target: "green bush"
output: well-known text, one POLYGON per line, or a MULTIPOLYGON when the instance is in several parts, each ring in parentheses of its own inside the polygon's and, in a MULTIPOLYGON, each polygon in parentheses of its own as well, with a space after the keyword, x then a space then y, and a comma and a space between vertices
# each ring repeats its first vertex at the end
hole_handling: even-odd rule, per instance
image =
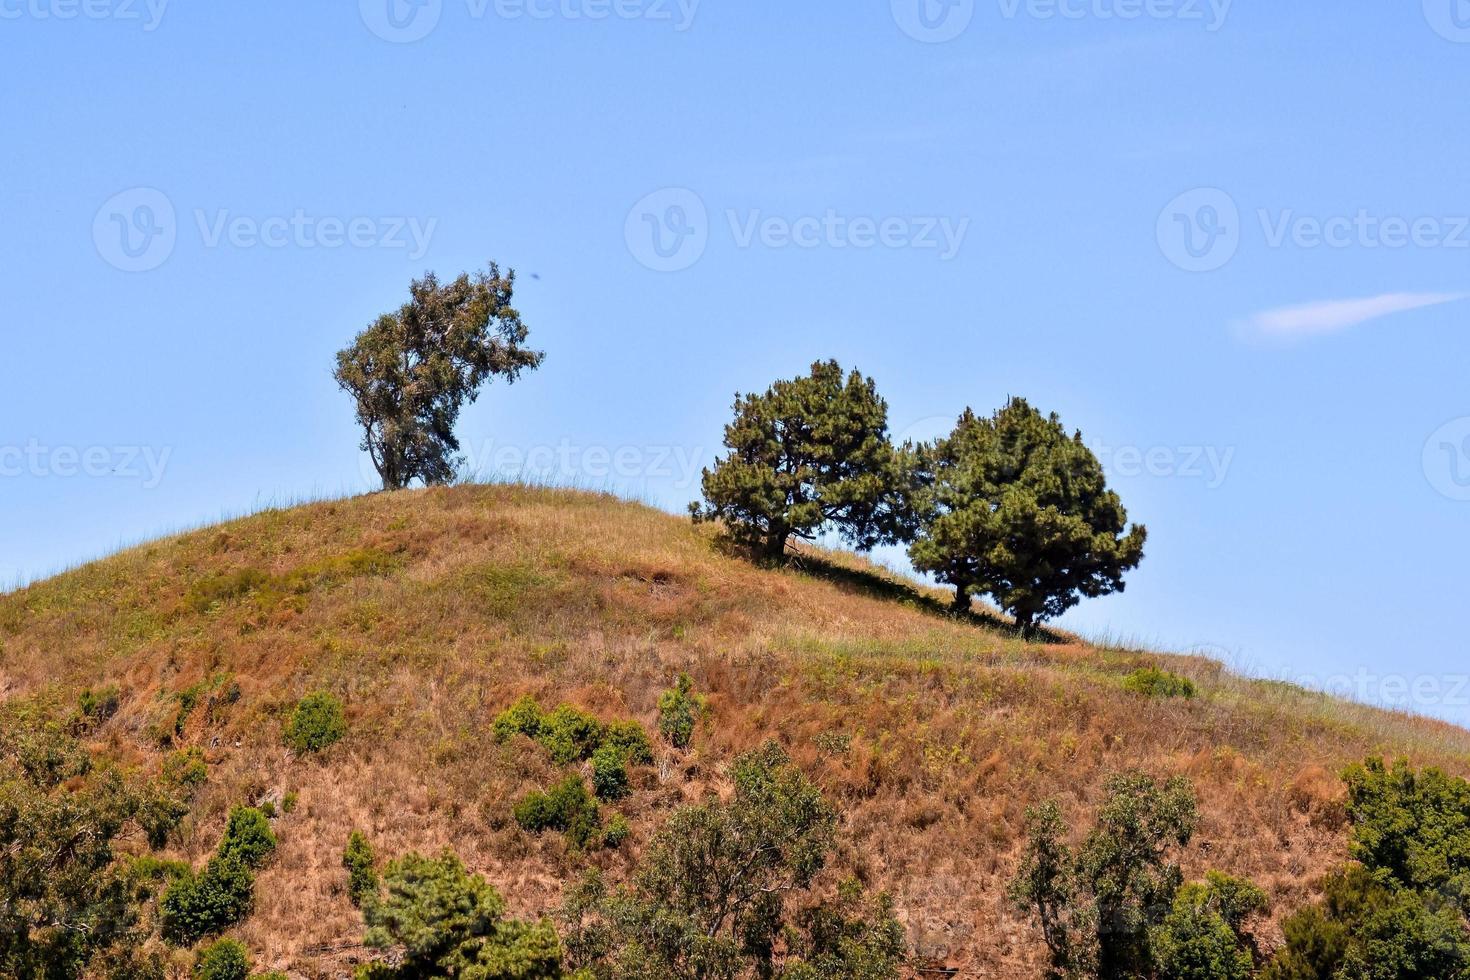
POLYGON ((538 741, 550 751, 554 761, 560 765, 566 765, 590 758, 601 744, 604 734, 604 726, 595 718, 568 704, 562 704, 543 718, 538 741))
POLYGON ((162 774, 165 784, 184 789, 194 789, 208 780, 208 769, 202 750, 196 746, 171 752, 163 761, 162 774))
POLYGON ((631 828, 626 818, 622 814, 617 814, 610 819, 604 829, 602 842, 604 847, 610 849, 615 849, 621 846, 631 834, 631 828))
POLYGON ((692 741, 697 723, 704 710, 704 699, 692 691, 693 686, 691 678, 686 674, 681 674, 674 688, 663 693, 659 701, 659 732, 676 748, 687 748, 692 741))
POLYGON ((1381 759, 1373 758, 1344 772, 1348 793, 1348 815, 1353 825, 1352 856, 1369 868, 1402 887, 1455 895, 1464 911, 1470 914, 1470 783, 1431 767, 1417 772, 1402 760, 1390 767, 1381 759))
POLYGON ((506 901, 481 876, 469 874, 456 856, 446 853, 435 860, 412 853, 391 863, 386 871, 384 897, 368 905, 364 916, 368 927, 364 942, 372 948, 399 950, 400 965, 372 964, 359 976, 396 980, 442 977, 531 980, 560 980, 563 976, 561 947, 554 927, 548 922, 530 923, 506 917, 506 901))
MULTIPOLYGON (((726 978, 780 977, 786 980, 897 980, 905 962, 904 932, 885 897, 868 900, 855 883, 843 883, 834 902, 814 888, 836 843, 837 812, 776 744, 772 743, 737 759, 732 767, 733 799, 713 799, 677 810, 652 840, 625 886, 610 890, 597 869, 568 891, 562 914, 568 963, 573 976, 615 980, 704 976, 726 978)), ((613 818, 605 837, 623 836, 623 820, 613 818)))
POLYGON ((225 832, 217 852, 218 856, 226 860, 236 861, 249 868, 259 868, 277 847, 277 841, 265 813, 256 808, 237 806, 231 809, 225 832))
POLYGON ((1193 682, 1186 678, 1151 666, 1134 672, 1127 677, 1124 682, 1125 689, 1142 696, 1155 699, 1176 698, 1193 699, 1197 694, 1197 689, 1193 682))
POLYGON ((543 712, 535 698, 525 695, 493 719, 492 732, 496 742, 506 742, 518 734, 534 739, 540 736, 542 726, 543 712))
POLYGON ((608 802, 616 801, 625 797, 631 793, 625 751, 615 745, 607 744, 598 749, 593 755, 591 762, 593 771, 593 790, 598 799, 608 802))
POLYGON ((1067 828, 1057 801, 1048 801, 1027 812, 1028 838, 1020 867, 1010 883, 1009 894, 1015 908, 1039 922, 1054 976, 1082 976, 1090 964, 1104 964, 1107 977, 1151 976, 1150 931, 1163 924, 1183 881, 1180 867, 1170 857, 1190 842, 1198 822, 1197 802, 1192 788, 1181 776, 1162 783, 1141 772, 1123 772, 1107 779, 1107 793, 1094 825, 1077 850, 1066 842, 1067 828))
POLYGON ((1367 868, 1354 864, 1332 875, 1326 884, 1324 905, 1307 907, 1290 918, 1282 925, 1286 941, 1262 975, 1265 980, 1316 980, 1320 978, 1364 978, 1368 980, 1457 980, 1466 976, 1464 965, 1470 961, 1470 939, 1461 912, 1443 896, 1395 887, 1377 879, 1367 868))
POLYGON ((647 734, 635 720, 622 720, 605 725, 596 718, 572 705, 563 703, 550 713, 543 712, 535 699, 527 695, 519 699, 495 718, 492 724, 492 733, 497 742, 503 743, 518 735, 523 735, 536 741, 548 750, 557 764, 567 765, 592 758, 600 749, 611 747, 617 749, 628 764, 647 765, 653 763, 653 746, 647 734))
POLYGON ((222 939, 201 951, 194 967, 193 974, 196 980, 248 980, 250 969, 250 962, 247 949, 242 943, 233 939, 222 939))
POLYGON ((152 849, 160 849, 166 845, 170 836, 189 812, 189 803, 178 790, 164 785, 153 785, 139 802, 137 819, 152 849))
POLYGON ((653 745, 647 733, 638 722, 631 720, 624 720, 608 724, 602 743, 603 747, 614 747, 621 751, 629 765, 650 765, 654 762, 653 745))
POLYGON ((1252 916, 1267 911, 1266 894, 1249 882, 1212 871, 1205 882, 1187 885, 1177 893, 1170 912, 1150 937, 1155 963, 1169 980, 1249 980, 1255 969, 1255 951, 1251 940, 1245 931, 1245 923, 1252 916))
POLYGON ((348 874, 348 894, 353 904, 360 907, 366 899, 378 892, 379 880, 375 867, 375 855, 370 843, 362 832, 355 830, 351 833, 343 854, 342 863, 348 874))
POLYGON ((286 744, 299 753, 317 752, 327 748, 345 736, 347 728, 344 710, 341 701, 328 692, 316 692, 305 697, 298 704, 287 726, 285 733, 286 744))
POLYGON ((1401 761, 1390 768, 1380 759, 1369 759, 1364 765, 1350 767, 1344 775, 1348 791, 1348 815, 1353 825, 1351 852, 1356 861, 1334 873, 1326 882, 1324 903, 1302 909, 1283 923, 1285 942, 1262 975, 1267 980, 1316 980, 1320 978, 1463 978, 1470 955, 1470 934, 1465 921, 1470 891, 1470 783, 1432 768, 1417 772, 1401 761))
POLYGON ((241 861, 216 857, 210 859, 203 872, 182 877, 167 889, 160 902, 160 914, 163 937, 172 944, 184 946, 191 945, 201 939, 229 928, 247 917, 253 905, 254 874, 241 861))
POLYGON ((514 808, 514 818, 523 829, 535 833, 550 830, 563 831, 572 847, 585 849, 597 840, 600 827, 600 812, 597 802, 588 792, 581 776, 572 776, 546 792, 532 792, 514 808))
POLYGON ((101 725, 116 714, 120 707, 120 690, 115 684, 94 690, 89 688, 81 693, 79 700, 79 708, 84 718, 93 726, 101 725))

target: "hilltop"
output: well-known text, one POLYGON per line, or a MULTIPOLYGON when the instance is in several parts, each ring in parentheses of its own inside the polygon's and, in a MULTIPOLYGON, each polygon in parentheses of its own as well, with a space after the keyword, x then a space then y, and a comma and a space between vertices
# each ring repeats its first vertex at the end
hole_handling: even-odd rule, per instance
POLYGON ((710 528, 608 496, 514 486, 474 486, 380 494, 268 512, 148 544, 0 597, 0 699, 70 707, 84 689, 117 685, 121 707, 92 737, 99 750, 146 771, 179 745, 202 747, 211 773, 173 850, 196 865, 216 846, 230 805, 293 798, 300 804, 278 818, 279 855, 258 878, 256 912, 238 932, 262 964, 304 976, 331 975, 360 957, 361 917, 346 896, 340 857, 349 832, 362 829, 382 855, 451 848, 498 887, 518 915, 549 913, 584 866, 598 864, 616 881, 652 831, 676 806, 727 788, 725 764, 773 736, 842 811, 842 846, 829 876, 851 875, 891 893, 918 956, 976 977, 1033 975, 1042 951, 1031 926, 1005 908, 1004 890, 1020 849, 1026 807, 1055 796, 1079 826, 1099 800, 1107 774, 1130 767, 1190 777, 1200 796, 1202 826, 1184 861, 1190 875, 1211 867, 1252 878, 1287 912, 1312 897, 1319 876, 1347 854, 1338 770, 1375 753, 1470 773, 1470 733, 1443 723, 1367 708, 1273 682, 1241 679, 1208 659, 1096 647, 1075 638, 1027 644, 1003 628, 946 614, 947 598, 846 554, 810 552, 792 569, 763 569, 725 551, 710 528), (558 835, 530 837, 510 817, 514 802, 557 777, 544 752, 492 739, 491 720, 523 694, 653 726, 658 696, 683 671, 708 698, 709 714, 688 752, 663 746, 624 806, 634 832, 625 848, 574 855, 558 835), (348 737, 318 757, 296 758, 282 745, 281 728, 300 697, 324 688, 346 703, 348 737), (1129 691, 1126 677, 1156 665, 1191 679, 1196 697, 1153 699, 1129 691))

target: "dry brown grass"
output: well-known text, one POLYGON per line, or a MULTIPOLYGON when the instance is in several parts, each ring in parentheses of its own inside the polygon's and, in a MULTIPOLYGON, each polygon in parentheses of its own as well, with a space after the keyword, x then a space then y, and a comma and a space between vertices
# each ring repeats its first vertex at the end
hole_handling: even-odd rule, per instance
POLYGON ((1360 707, 1277 684, 1235 678, 1208 661, 1094 648, 1078 640, 1041 646, 939 614, 943 601, 849 556, 809 555, 805 570, 768 571, 722 553, 705 529, 651 509, 590 494, 512 487, 471 487, 379 495, 267 513, 150 544, 0 598, 0 696, 72 704, 81 688, 114 682, 124 690, 123 710, 98 733, 107 749, 139 765, 157 765, 175 691, 226 673, 241 685, 240 701, 188 719, 181 742, 205 747, 212 775, 184 829, 179 855, 199 862, 217 841, 229 804, 299 794, 300 806, 278 820, 280 855, 259 878, 257 914, 239 931, 261 963, 302 977, 335 976, 356 957, 361 921, 346 898, 339 856, 351 829, 364 829, 381 855, 450 847, 495 883, 522 915, 552 911, 565 884, 592 862, 618 877, 670 809, 722 785, 722 768, 734 754, 776 736, 844 811, 844 842, 834 870, 892 891, 919 956, 973 977, 1034 975, 1039 940, 1003 903, 1029 804, 1055 795, 1080 827, 1092 812, 1107 774, 1126 767, 1189 775, 1200 793, 1204 825, 1186 860, 1192 875, 1212 867, 1255 878, 1285 910, 1309 897, 1317 877, 1346 853, 1336 773, 1347 763, 1380 752, 1470 772, 1470 734, 1448 725, 1360 707), (657 696, 683 670, 710 696, 710 719, 687 754, 666 749, 624 807, 635 833, 622 852, 571 855, 557 836, 529 837, 509 817, 515 799, 556 775, 544 753, 527 744, 496 745, 488 733, 492 717, 523 692, 654 725, 657 696), (319 687, 337 692, 348 706, 349 738, 318 758, 293 759, 281 745, 281 725, 297 698, 319 687), (1190 676, 1201 690, 1195 701, 1147 701, 1123 690, 1123 677, 1150 662, 1190 676), (199 596, 247 569, 281 585, 210 605, 199 596), (365 554, 396 556, 389 563, 353 560, 365 554))

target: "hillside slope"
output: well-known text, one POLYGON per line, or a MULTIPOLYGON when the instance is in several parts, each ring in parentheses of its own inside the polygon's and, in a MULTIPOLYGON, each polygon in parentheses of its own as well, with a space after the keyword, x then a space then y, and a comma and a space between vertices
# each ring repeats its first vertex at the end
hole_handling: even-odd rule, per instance
POLYGON ((525 914, 550 912, 583 866, 595 862, 617 878, 670 809, 725 785, 721 767, 737 753, 774 736, 842 809, 844 842, 831 876, 852 873, 892 893, 918 955, 968 976, 1034 976, 1039 939, 1004 906, 1028 804, 1055 795, 1078 826, 1089 816, 1108 773, 1128 767, 1189 775, 1200 793, 1203 826, 1186 859, 1191 875, 1212 867, 1255 878, 1286 910, 1310 896, 1315 877, 1346 854, 1336 770, 1375 752, 1470 773, 1470 733, 1444 724, 1362 708, 1278 684, 1237 679, 1212 662, 1066 645, 1023 644, 1005 633, 946 617, 938 600, 880 575, 850 556, 813 557, 803 570, 766 571, 722 552, 708 530, 648 508, 590 494, 509 487, 469 487, 376 495, 262 514, 136 548, 0 598, 0 697, 72 705, 83 688, 112 683, 122 688, 122 710, 98 732, 99 746, 136 765, 156 767, 167 742, 204 747, 211 777, 184 829, 179 855, 199 862, 217 843, 229 805, 298 794, 300 805, 277 822, 282 849, 257 886, 257 911, 239 933, 266 966, 326 977, 360 957, 361 919, 344 894, 340 852, 351 829, 364 829, 382 856, 452 847, 525 914), (658 695, 683 670, 709 695, 710 715, 688 753, 666 748, 623 807, 635 829, 629 847, 588 857, 570 854, 559 836, 527 836, 509 816, 515 800, 557 775, 544 753, 523 742, 497 745, 489 722, 523 692, 654 725, 658 695), (319 757, 296 759, 281 744, 282 723, 298 697, 324 687, 347 703, 349 737, 319 757), (1150 701, 1123 689, 1127 673, 1154 662, 1191 677, 1201 689, 1195 700, 1150 701), (230 674, 241 695, 180 714, 178 694, 230 674))

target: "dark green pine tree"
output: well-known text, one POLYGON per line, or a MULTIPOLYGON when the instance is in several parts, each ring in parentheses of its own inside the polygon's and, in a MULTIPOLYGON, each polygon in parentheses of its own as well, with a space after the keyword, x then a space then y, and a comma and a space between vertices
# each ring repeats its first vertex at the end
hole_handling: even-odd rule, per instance
POLYGON ((874 382, 856 370, 845 376, 837 361, 815 362, 809 375, 775 382, 764 394, 737 395, 734 420, 726 426, 724 442, 731 452, 703 475, 704 506, 690 506, 696 521, 721 521, 734 539, 771 561, 783 561, 790 537, 812 539, 826 529, 835 529, 850 545, 863 550, 901 538, 900 489, 906 477, 900 454, 889 442, 886 403, 878 394, 874 382))
POLYGON ((1123 574, 1141 562, 1147 529, 1127 526, 1127 514, 1117 494, 1108 489, 1101 464, 1076 433, 1069 437, 1056 415, 1045 416, 1018 397, 990 418, 980 418, 967 408, 950 436, 917 449, 912 507, 918 530, 909 552, 914 565, 956 588, 956 608, 969 610, 972 595, 989 594, 1025 635, 1040 621, 1058 616, 1085 598, 1124 590, 1123 574))

